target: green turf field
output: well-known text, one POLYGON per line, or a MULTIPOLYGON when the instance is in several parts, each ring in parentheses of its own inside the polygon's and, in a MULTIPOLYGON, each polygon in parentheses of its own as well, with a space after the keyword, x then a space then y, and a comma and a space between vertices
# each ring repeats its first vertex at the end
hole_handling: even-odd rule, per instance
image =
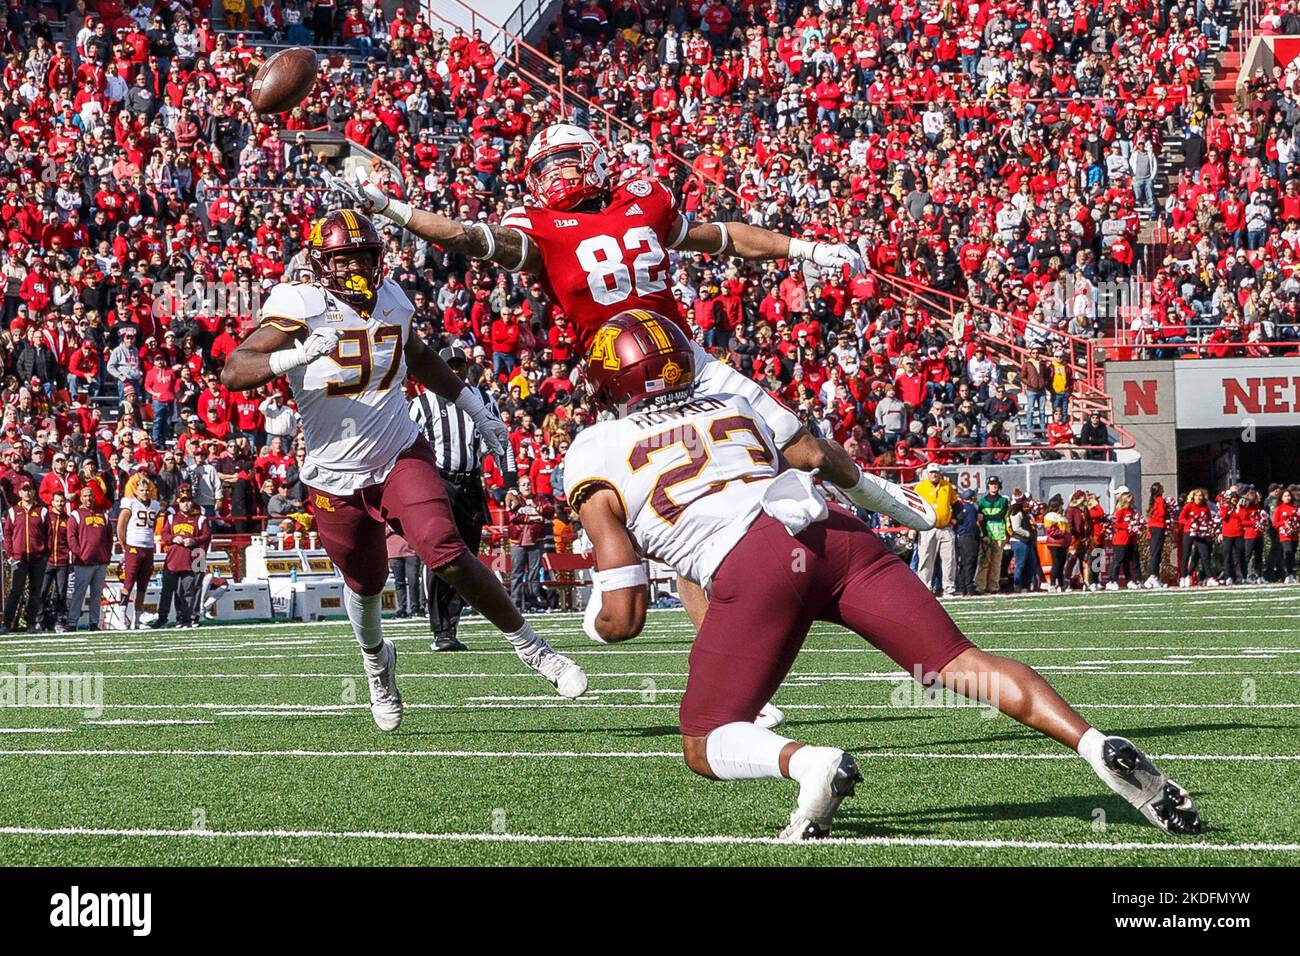
POLYGON ((0 638, 0 682, 19 670, 103 674, 103 713, 97 717, 69 707, 0 705, 0 864, 863 864, 1200 865, 1300 863, 1300 817, 1294 811, 1300 765, 1300 587, 970 600, 949 607, 975 642, 1033 664, 1104 731, 1130 735, 1196 795, 1209 829, 1199 840, 1167 838, 1105 789, 1081 760, 1005 718, 978 709, 895 707, 899 678, 889 661, 845 632, 827 626, 814 633, 777 700, 790 718, 781 733, 854 751, 867 781, 838 815, 835 838, 820 844, 779 845, 774 840, 794 804, 793 782, 711 783, 691 775, 678 756, 675 709, 684 685, 691 630, 681 611, 654 612, 642 638, 606 648, 588 642, 573 615, 537 618, 546 637, 581 661, 591 677, 588 698, 562 702, 477 618, 461 632, 472 652, 436 655, 427 648, 427 624, 390 623, 407 711, 402 728, 385 736, 371 722, 357 653, 346 624, 296 624, 0 638))

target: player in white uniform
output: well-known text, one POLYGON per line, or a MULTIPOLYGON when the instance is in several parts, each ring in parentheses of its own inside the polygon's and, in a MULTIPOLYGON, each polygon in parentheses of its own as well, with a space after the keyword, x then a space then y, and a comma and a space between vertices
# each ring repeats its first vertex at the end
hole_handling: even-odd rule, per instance
POLYGON ((548 680, 562 696, 575 697, 586 691, 586 675, 574 662, 554 651, 521 616, 498 579, 467 548, 457 532, 433 451, 408 414, 402 385, 408 375, 469 413, 492 450, 500 455, 508 438, 505 426, 411 329, 412 306, 400 288, 382 278, 382 241, 370 221, 347 208, 328 214, 313 231, 307 250, 319 282, 277 285, 264 305, 260 326, 229 356, 221 376, 227 388, 246 391, 286 374, 301 414, 308 453, 302 472, 322 544, 345 580, 345 608, 361 648, 370 688, 372 714, 381 730, 396 730, 403 712, 395 677, 395 649, 382 635, 380 599, 388 574, 384 525, 389 524, 409 542, 423 562, 505 633, 521 660, 548 680))
POLYGON ((837 748, 806 746, 755 724, 752 717, 788 673, 813 621, 838 623, 858 633, 927 686, 937 684, 979 699, 1080 754, 1104 782, 1167 833, 1199 834, 1201 822, 1192 797, 1125 738, 1104 736, 1076 713, 1032 668, 979 650, 962 634, 925 584, 849 511, 826 504, 805 472, 780 471, 774 437, 747 400, 739 396, 695 394, 694 356, 686 335, 666 322, 651 333, 653 317, 638 309, 608 321, 610 360, 588 370, 594 403, 621 416, 581 431, 565 459, 565 491, 594 547, 597 571, 584 626, 591 638, 605 643, 635 637, 646 619, 647 577, 640 556, 651 553, 706 589, 710 603, 692 650, 680 717, 685 762, 697 774, 716 779, 792 778, 800 783, 799 801, 781 837, 798 841, 829 835, 834 812, 862 779, 852 756, 837 748))
POLYGON ((153 496, 153 484, 142 476, 136 480, 135 496, 124 501, 117 520, 117 538, 123 545, 123 563, 121 600, 126 629, 134 629, 140 626, 148 586, 154 572, 155 550, 155 528, 162 506, 153 496), (135 591, 133 604, 130 596, 135 591))

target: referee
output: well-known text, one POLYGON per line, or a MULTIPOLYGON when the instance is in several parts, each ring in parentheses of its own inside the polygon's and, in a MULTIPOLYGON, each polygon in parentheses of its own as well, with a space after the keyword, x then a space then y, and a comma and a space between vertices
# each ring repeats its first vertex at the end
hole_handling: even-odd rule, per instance
MULTIPOLYGON (((484 525, 487 519, 481 463, 487 453, 485 445, 470 416, 436 394, 426 390, 411 401, 410 414, 434 449, 440 474, 445 484, 458 531, 472 554, 478 555, 484 525)), ((464 602, 458 592, 426 569, 426 590, 431 630, 435 636, 430 646, 436 651, 460 651, 468 648, 455 637, 464 602)), ((468 388, 475 388, 490 411, 497 413, 496 401, 480 383, 482 371, 477 365, 471 382, 466 376, 469 363, 465 351, 457 346, 440 349, 439 355, 468 388)), ((506 461, 500 465, 508 487, 515 487, 517 470, 513 447, 507 442, 506 461)))

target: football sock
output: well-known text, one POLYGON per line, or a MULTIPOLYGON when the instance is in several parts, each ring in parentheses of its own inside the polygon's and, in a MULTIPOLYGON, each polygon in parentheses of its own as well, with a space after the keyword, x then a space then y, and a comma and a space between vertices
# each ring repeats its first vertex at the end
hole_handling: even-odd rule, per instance
POLYGON ((762 779, 782 779, 779 763, 781 751, 791 740, 748 722, 737 721, 719 727, 710 732, 706 739, 706 755, 709 766, 715 776, 721 780, 762 779))
POLYGON ((138 620, 138 613, 133 603, 128 602, 125 606, 125 613, 128 629, 134 629, 138 620))
POLYGON ((540 648, 549 648, 549 644, 537 634, 530 623, 525 620, 523 626, 515 632, 503 632, 508 641, 512 644, 518 656, 523 660, 530 656, 535 655, 540 648))
POLYGON ((1103 758, 1103 748, 1106 737, 1095 728, 1089 728, 1080 739, 1076 747, 1077 751, 1093 768, 1099 774, 1104 774, 1106 770, 1103 758))
POLYGON ((383 642, 381 623, 382 610, 381 605, 382 594, 364 596, 356 593, 345 584, 343 588, 344 605, 356 639, 363 651, 373 653, 381 647, 383 642))

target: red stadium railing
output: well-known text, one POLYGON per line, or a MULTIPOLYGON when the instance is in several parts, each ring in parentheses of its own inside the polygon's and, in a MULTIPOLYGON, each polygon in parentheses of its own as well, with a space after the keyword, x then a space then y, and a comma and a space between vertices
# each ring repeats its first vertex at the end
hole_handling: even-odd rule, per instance
MULTIPOLYGON (((1111 447, 1118 449, 1132 449, 1136 442, 1128 432, 1114 423, 1111 397, 1104 391, 1101 370, 1101 351, 1094 342, 1035 322, 1027 322, 1027 326, 1040 330, 1046 339, 1065 342, 1075 376, 1075 389, 1071 395, 1071 406, 1078 409, 1080 419, 1094 409, 1102 412, 1110 429, 1120 435, 1121 442, 1111 447), (1084 361, 1076 361, 1081 354, 1084 361)), ((871 268, 871 273, 903 294, 922 299, 950 319, 955 311, 953 303, 969 308, 973 312, 982 311, 997 315, 1010 327, 1023 321, 998 309, 972 302, 958 295, 871 268)), ((979 341, 995 356, 1018 367, 1030 352, 1009 336, 1001 337, 985 332, 978 332, 979 341)), ((1013 449, 1029 447, 1016 445, 1013 449)), ((1038 450, 1049 450, 1050 445, 1038 450)))
MULTIPOLYGON (((637 128, 566 84, 564 66, 522 38, 515 35, 459 0, 454 1, 469 11, 472 23, 482 22, 510 38, 512 45, 510 52, 503 57, 521 76, 535 87, 546 91, 556 102, 560 117, 571 117, 574 109, 579 106, 586 109, 591 117, 604 126, 605 139, 612 144, 616 142, 615 129, 632 140, 645 136, 645 130, 637 128)), ((689 176, 699 178, 690 161, 673 150, 668 150, 667 155, 689 176)), ((704 183, 713 187, 740 199, 739 193, 724 183, 704 183)), ((455 27, 455 23, 436 11, 429 9, 429 13, 445 24, 455 27)))

